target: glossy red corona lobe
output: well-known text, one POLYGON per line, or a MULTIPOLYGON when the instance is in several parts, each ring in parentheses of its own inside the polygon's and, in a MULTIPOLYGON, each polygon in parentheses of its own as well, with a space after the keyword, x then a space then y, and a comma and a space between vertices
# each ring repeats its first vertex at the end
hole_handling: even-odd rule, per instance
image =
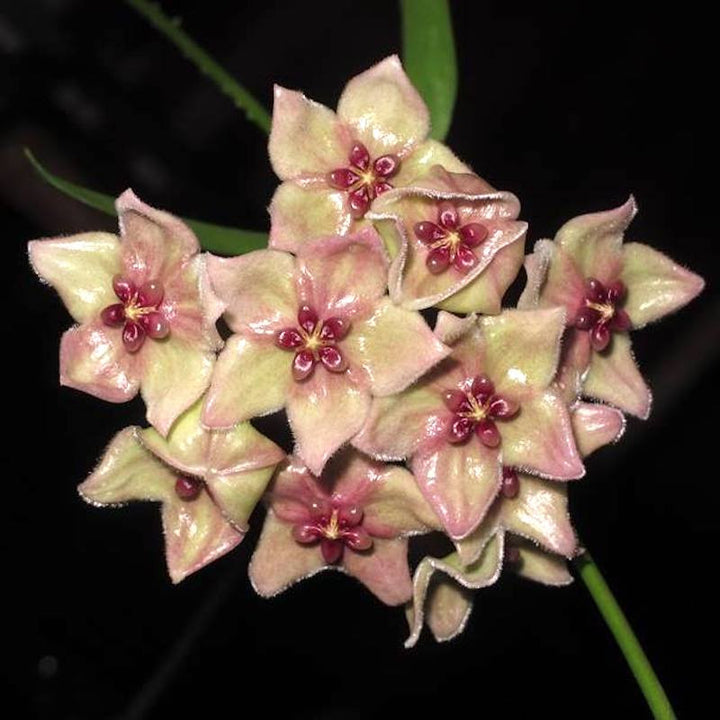
POLYGON ((589 332, 593 349, 599 352, 604 350, 609 344, 612 332, 623 332, 631 329, 631 322, 627 312, 620 307, 626 298, 626 287, 622 281, 617 281, 607 286, 595 278, 588 278, 586 282, 584 304, 578 312, 573 323, 575 328, 589 332))
POLYGON ((319 542, 324 561, 328 564, 335 564, 341 560, 346 547, 353 551, 369 550, 373 543, 372 538, 362 526, 363 516, 362 509, 355 505, 348 505, 325 500, 315 500, 309 510, 308 521, 293 526, 293 537, 299 544, 313 544, 319 542))
POLYGON ((176 495, 182 500, 189 501, 195 500, 200 494, 203 488, 203 481, 198 478, 182 475, 176 479, 175 488, 176 495))
POLYGON ((501 438, 495 421, 512 419, 517 413, 520 407, 517 403, 496 393, 494 385, 486 375, 480 375, 464 383, 464 389, 453 389, 446 392, 444 396, 445 404, 452 413, 447 439, 452 444, 464 443, 474 431, 482 444, 492 449, 500 444, 501 438))
POLYGON ((347 363, 341 351, 335 344, 346 336, 350 328, 349 323, 343 318, 333 316, 321 321, 315 311, 310 306, 302 306, 298 313, 298 325, 280 330, 275 337, 276 345, 282 349, 295 351, 292 369, 293 376, 296 381, 303 381, 312 374, 317 363, 321 363, 328 371, 336 373, 344 372, 347 368, 347 363))
POLYGON ((503 467, 502 474, 502 478, 501 493, 504 498, 509 499, 513 499, 518 496, 520 488, 519 478, 517 473, 513 468, 503 467))
POLYGON ((438 204, 437 222, 423 221, 415 224, 414 229, 415 236, 430 249, 425 262, 428 269, 432 274, 440 274, 452 266, 458 271, 464 274, 470 271, 477 263, 478 259, 473 250, 488 237, 489 231, 484 225, 477 223, 460 224, 460 219, 457 210, 453 204, 447 201, 443 201, 438 204))
POLYGON ((396 155, 390 154, 384 155, 372 160, 366 147, 361 142, 356 142, 352 147, 348 159, 349 167, 338 168, 327 174, 327 181, 330 186, 336 189, 346 191, 348 195, 348 207, 351 214, 355 219, 361 219, 366 213, 375 197, 393 188, 388 181, 399 171, 400 161, 396 155))
POLYGON ((106 326, 122 328, 122 339, 127 352, 136 353, 142 346, 146 338, 161 339, 169 335, 170 327, 165 317, 159 308, 164 298, 164 291, 161 283, 157 281, 148 281, 138 287, 130 280, 117 275, 113 279, 113 289, 120 302, 106 307, 101 311, 101 319, 106 326))

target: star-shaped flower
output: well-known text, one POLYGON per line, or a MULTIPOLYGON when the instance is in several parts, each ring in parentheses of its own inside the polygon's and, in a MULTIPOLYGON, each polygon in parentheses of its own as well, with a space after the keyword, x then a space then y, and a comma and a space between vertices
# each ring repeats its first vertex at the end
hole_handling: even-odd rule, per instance
POLYGON ((136 500, 157 501, 162 502, 162 519, 168 569, 173 582, 177 582, 231 550, 243 539, 250 515, 265 491, 276 465, 286 457, 281 449, 254 429, 249 423, 242 423, 229 432, 209 432, 200 425, 200 404, 198 403, 179 418, 166 440, 153 429, 126 428, 112 440, 97 468, 79 487, 80 494, 89 503, 99 506, 113 506, 136 500))
POLYGON ((437 519, 418 491, 410 473, 403 468, 371 461, 352 449, 346 449, 329 463, 321 478, 314 477, 304 463, 292 457, 276 476, 267 498, 268 514, 256 549, 250 564, 250 579, 256 591, 263 596, 275 595, 294 583, 327 569, 336 569, 355 577, 383 602, 390 605, 398 605, 411 599, 412 585, 407 558, 407 536, 439 527, 437 519))
POLYGON ((477 527, 501 488, 503 465, 519 468, 556 480, 577 479, 584 474, 564 400, 551 384, 557 369, 560 339, 565 325, 562 308, 534 311, 506 310, 499 316, 461 319, 441 311, 435 331, 438 339, 454 348, 450 358, 410 388, 394 396, 374 400, 369 419, 352 444, 374 457, 387 460, 407 459, 425 497, 443 521, 445 529, 454 540, 465 537, 477 527))
POLYGON ((297 257, 269 249, 230 259, 210 258, 209 268, 213 285, 227 306, 226 320, 234 333, 219 358, 205 405, 204 422, 210 427, 229 427, 237 422, 285 408, 296 442, 296 452, 317 476, 330 456, 360 430, 368 413, 372 397, 398 393, 444 358, 450 351, 433 334, 419 313, 396 307, 386 295, 387 262, 380 239, 370 227, 355 236, 324 238, 303 245, 297 257))
POLYGON ((502 296, 518 274, 524 257, 524 239, 528 224, 516 220, 520 210, 519 200, 510 193, 497 191, 479 177, 466 173, 450 173, 440 166, 434 166, 429 172, 408 186, 389 191, 377 200, 368 216, 381 232, 392 257, 389 283, 391 296, 395 302, 411 309, 420 309, 436 305, 447 310, 460 313, 478 312, 494 314, 500 313, 502 296))
POLYGON ((221 341, 214 326, 223 309, 207 283, 204 257, 199 254, 199 243, 190 229, 178 218, 146 206, 129 189, 115 202, 120 222, 120 238, 103 231, 29 242, 30 259, 37 274, 57 290, 77 324, 63 335, 60 348, 60 383, 112 402, 126 402, 140 391, 147 407, 147 419, 165 436, 177 417, 200 397, 207 387, 221 341))
POLYGON ((698 295, 704 285, 702 278, 674 263, 670 258, 643 244, 623 242, 623 235, 638 209, 631 197, 625 204, 613 210, 580 216, 566 223, 558 232, 554 241, 540 240, 526 260, 528 283, 518 306, 527 308, 560 306, 566 309, 569 328, 565 343, 563 365, 563 382, 580 385, 585 396, 607 402, 641 418, 648 418, 651 405, 651 394, 635 363, 628 331, 640 328, 680 308, 698 295))
POLYGON ((277 175, 284 181, 276 191, 270 207, 271 218, 270 247, 295 252, 302 243, 315 237, 354 233, 364 224, 364 217, 376 198, 394 187, 405 185, 432 165, 439 164, 454 172, 467 172, 467 168, 443 144, 426 139, 429 131, 429 113, 422 99, 405 74, 398 58, 393 55, 350 80, 342 93, 336 114, 324 106, 307 99, 303 94, 276 86, 269 149, 271 163, 277 175))

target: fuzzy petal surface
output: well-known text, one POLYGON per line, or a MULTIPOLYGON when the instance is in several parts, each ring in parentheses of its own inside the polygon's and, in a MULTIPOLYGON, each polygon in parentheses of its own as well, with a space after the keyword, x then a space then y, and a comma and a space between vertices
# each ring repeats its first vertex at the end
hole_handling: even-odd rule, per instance
POLYGON ((415 147, 410 155, 404 158, 398 173, 394 178, 393 186, 400 187, 413 184, 420 179, 434 166, 440 166, 449 172, 458 173, 466 173, 471 172, 470 167, 464 163, 445 145, 433 139, 428 139, 415 147))
POLYGON ((391 606, 401 605, 412 597, 412 582, 407 557, 407 548, 408 542, 405 538, 388 539, 374 538, 372 548, 363 552, 345 551, 343 565, 348 574, 356 578, 384 603, 391 606))
POLYGON ((601 447, 615 442, 621 438, 625 430, 626 422, 623 414, 616 409, 605 405, 594 403, 578 403, 573 409, 571 415, 573 429, 577 445, 581 455, 585 457, 601 447))
POLYGON ((550 586, 566 586, 573 582, 573 578, 567 568, 567 561, 563 558, 549 553, 526 543, 519 547, 520 557, 520 562, 515 568, 517 574, 528 579, 550 586))

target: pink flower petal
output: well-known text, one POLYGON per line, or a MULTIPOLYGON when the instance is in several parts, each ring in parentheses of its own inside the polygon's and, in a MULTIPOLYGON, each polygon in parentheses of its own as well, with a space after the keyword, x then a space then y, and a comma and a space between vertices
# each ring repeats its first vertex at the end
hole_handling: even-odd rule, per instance
POLYGON ((274 514, 278 519, 290 524, 295 524, 307 521, 310 517, 309 508, 317 500, 327 501, 330 495, 325 483, 321 483, 312 475, 304 462, 297 456, 291 455, 280 467, 273 481, 268 498, 274 514))
POLYGON ((118 301, 112 286, 112 277, 121 271, 120 244, 118 238, 112 234, 96 232, 80 234, 65 238, 32 241, 28 244, 30 260, 35 271, 41 279, 55 288, 75 321, 82 323, 98 319, 103 308, 118 301))
POLYGON ((675 311, 689 302, 701 292, 705 284, 701 277, 676 264, 668 257, 645 245, 630 242, 623 247, 623 267, 620 277, 627 287, 627 298, 623 307, 630 317, 634 328, 641 327, 675 311))
POLYGON ((428 139, 413 148, 412 153, 403 158, 398 172, 393 178, 393 187, 398 188, 413 184, 421 178, 434 166, 440 166, 449 172, 458 173, 468 173, 472 170, 455 155, 446 145, 434 140, 428 139))
POLYGON ((624 434, 626 422, 623 414, 614 408, 599 404, 591 403, 578 403, 572 410, 571 417, 576 443, 581 454, 584 458, 601 447, 617 441, 624 434))
POLYGON ((305 97, 302 93, 286 89, 276 85, 274 89, 274 100, 272 125, 268 148, 272 167, 282 180, 303 178, 327 173, 337 167, 345 167, 352 140, 347 129, 330 109, 305 97))
POLYGON ((573 579, 567 568, 566 560, 559 556, 550 554, 540 549, 524 543, 520 548, 520 562, 515 570, 518 574, 531 580, 551 586, 564 586, 572 583, 573 579))
POLYGON ((60 346, 60 384, 74 388, 108 401, 118 403, 127 401, 138 393, 139 381, 136 359, 125 351, 119 330, 107 328, 100 320, 71 328, 63 334, 60 346))
POLYGON ((338 116, 354 130, 355 138, 365 144, 372 157, 393 153, 403 155, 413 146, 424 140, 429 131, 429 115, 426 105, 403 71, 399 58, 394 54, 349 81, 343 92, 338 105, 338 116))
POLYGON ((609 403, 644 420, 649 416, 652 402, 651 393, 637 367, 632 353, 630 338, 626 333, 614 333, 609 349, 602 353, 593 352, 591 360, 590 369, 584 382, 584 394, 589 397, 609 403))
POLYGON ((250 517, 263 496, 271 480, 275 468, 274 464, 259 469, 220 474, 210 473, 206 480, 209 493, 222 512, 224 518, 230 522, 234 527, 243 532, 247 530, 250 517))

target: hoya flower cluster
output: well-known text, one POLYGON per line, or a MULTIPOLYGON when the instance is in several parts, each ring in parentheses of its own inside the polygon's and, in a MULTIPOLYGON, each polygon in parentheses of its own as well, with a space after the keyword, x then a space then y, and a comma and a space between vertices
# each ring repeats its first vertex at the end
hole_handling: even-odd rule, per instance
POLYGON ((30 259, 38 275, 58 291, 76 324, 63 335, 60 347, 60 382, 114 403, 142 394, 150 428, 128 427, 114 437, 95 471, 79 486, 82 497, 94 505, 116 505, 132 500, 160 501, 170 576, 176 582, 233 549, 266 507, 260 539, 250 562, 250 581, 257 592, 268 597, 322 570, 336 569, 355 577, 386 605, 406 606, 413 644, 426 622, 437 639, 449 639, 463 628, 472 605, 469 591, 493 584, 505 569, 553 586, 571 581, 564 562, 579 551, 567 509, 567 483, 584 477, 583 457, 623 434, 625 413, 647 418, 652 399, 632 356, 629 333, 684 305, 702 290, 702 279, 649 247, 622 240, 637 208, 632 199, 619 208, 574 219, 524 257, 527 224, 519 219, 520 203, 512 193, 494 189, 443 145, 428 138, 430 115, 394 56, 349 81, 334 112, 297 92, 277 87, 268 154, 281 183, 270 201, 270 248, 226 259, 201 253, 197 239, 183 222, 144 204, 129 190, 116 200, 121 234, 91 233, 30 242, 30 259), (456 549, 447 557, 424 557, 412 571, 407 558, 412 535, 443 532, 456 549), (296 445, 290 456, 252 426, 253 418, 284 410, 296 445), (502 299, 524 265, 528 279, 517 308, 503 310, 502 299), (221 316, 231 333, 223 342, 215 326, 221 316))

